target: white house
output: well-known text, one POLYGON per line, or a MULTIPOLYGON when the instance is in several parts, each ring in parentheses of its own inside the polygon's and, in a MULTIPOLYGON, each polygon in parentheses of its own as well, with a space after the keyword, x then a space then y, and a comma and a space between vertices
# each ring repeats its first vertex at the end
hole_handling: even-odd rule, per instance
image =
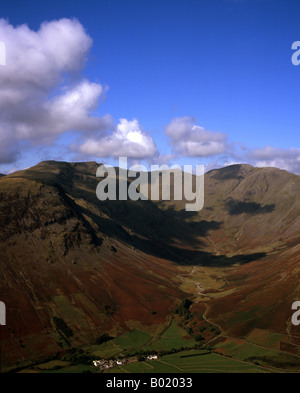
POLYGON ((156 355, 150 355, 146 358, 149 360, 157 360, 158 358, 158 356, 156 355))

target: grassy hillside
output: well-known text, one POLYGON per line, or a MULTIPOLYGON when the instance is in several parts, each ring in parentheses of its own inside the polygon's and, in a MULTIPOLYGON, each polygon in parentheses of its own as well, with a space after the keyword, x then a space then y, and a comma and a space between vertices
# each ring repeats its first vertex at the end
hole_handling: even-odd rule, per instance
POLYGON ((299 247, 300 226, 299 177, 280 170, 269 168, 253 168, 248 165, 237 165, 209 172, 205 176, 205 206, 200 212, 185 212, 184 201, 99 201, 96 196, 96 188, 99 181, 95 176, 98 163, 70 163, 45 161, 32 168, 0 178, 0 276, 1 296, 7 307, 7 325, 1 332, 2 368, 7 369, 39 363, 48 358, 63 356, 65 351, 84 346, 93 346, 98 337, 106 333, 113 337, 139 331, 146 335, 136 340, 144 346, 143 338, 152 338, 147 345, 153 349, 166 349, 176 345, 184 346, 197 335, 202 335, 206 343, 221 335, 248 340, 254 345, 272 346, 293 354, 300 344, 300 333, 291 324, 291 304, 300 298, 299 275, 300 252, 299 247), (187 316, 166 330, 177 307, 187 296, 193 301, 187 316), (277 336, 263 335, 258 338, 255 329, 272 332, 277 336))

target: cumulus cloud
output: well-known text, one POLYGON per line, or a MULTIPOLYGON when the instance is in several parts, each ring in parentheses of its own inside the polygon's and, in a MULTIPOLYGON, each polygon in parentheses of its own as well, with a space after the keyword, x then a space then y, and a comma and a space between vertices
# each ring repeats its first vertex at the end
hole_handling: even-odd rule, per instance
POLYGON ((80 152, 86 155, 91 155, 97 157, 112 157, 116 158, 122 156, 134 159, 139 159, 150 158, 158 154, 156 146, 154 141, 150 135, 142 130, 139 122, 135 119, 129 121, 126 119, 120 119, 112 134, 98 139, 92 138, 88 138, 79 148, 80 152))
POLYGON ((250 158, 256 166, 261 167, 275 167, 299 174, 300 174, 300 149, 294 148, 285 149, 279 148, 275 148, 270 146, 266 146, 268 147, 255 149, 250 152, 250 158))
POLYGON ((92 41, 85 31, 83 27, 77 20, 63 19, 43 23, 37 31, 33 31, 26 25, 14 27, 5 20, 0 18, 0 36, 6 47, 6 66, 1 66, 0 71, 0 163, 9 163, 15 160, 21 147, 25 143, 51 142, 59 135, 67 131, 99 131, 108 129, 112 124, 111 116, 93 116, 92 111, 97 107, 99 100, 105 93, 106 89, 99 84, 80 79, 80 72, 84 66, 92 41))
POLYGON ((201 127, 195 124, 195 120, 191 117, 182 117, 173 119, 166 128, 165 131, 166 135, 170 138, 170 141, 174 149, 175 153, 190 157, 206 157, 218 155, 225 153, 227 148, 227 138, 226 134, 217 132, 208 131, 201 127))
POLYGON ((102 96, 104 90, 101 85, 84 80, 64 93, 48 102, 45 107, 50 119, 56 124, 53 127, 53 132, 57 133, 61 133, 67 130, 83 131, 85 132, 109 129, 112 125, 113 121, 110 115, 106 115, 102 117, 91 116, 90 114, 92 110, 96 109, 100 96, 102 96))
POLYGON ((142 130, 138 120, 121 119, 116 126, 110 115, 100 116, 95 113, 101 100, 107 92, 107 88, 83 78, 81 73, 85 65, 92 41, 77 19, 63 19, 43 23, 37 31, 33 31, 26 25, 14 26, 4 19, 0 19, 0 37, 6 48, 6 65, 0 67, 0 164, 15 162, 23 148, 28 149, 32 146, 53 144, 60 136, 69 131, 77 131, 79 140, 73 146, 82 156, 103 158, 125 156, 136 160, 145 159, 157 163, 166 163, 180 156, 214 159, 214 163, 208 163, 207 169, 213 166, 222 166, 229 162, 249 162, 257 166, 273 166, 300 174, 300 148, 282 149, 267 146, 267 148, 250 150, 235 142, 229 143, 225 133, 208 131, 196 124, 195 118, 183 117, 173 119, 164 130, 173 148, 172 154, 159 155, 155 142, 149 133, 142 130))

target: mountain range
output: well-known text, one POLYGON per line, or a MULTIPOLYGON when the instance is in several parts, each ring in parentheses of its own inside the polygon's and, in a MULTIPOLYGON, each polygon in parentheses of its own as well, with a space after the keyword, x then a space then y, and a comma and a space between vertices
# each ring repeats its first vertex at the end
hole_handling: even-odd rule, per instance
POLYGON ((204 334, 204 339, 216 345, 231 340, 247 340, 258 332, 269 332, 279 335, 278 348, 286 352, 300 355, 300 329, 291 324, 291 304, 300 298, 300 177, 276 168, 255 168, 248 165, 235 165, 211 171, 205 174, 204 208, 198 212, 186 212, 183 201, 144 200, 134 201, 99 201, 96 195, 97 180, 96 171, 99 166, 96 162, 74 163, 45 161, 31 168, 0 177, 0 295, 7 308, 7 325, 1 327, 1 367, 6 371, 40 362, 66 350, 92 344, 100 336, 106 334, 115 337, 137 328, 154 336, 163 331, 184 299, 191 299, 191 317, 184 323, 197 333, 204 323, 217 327, 219 332, 215 337, 204 334))

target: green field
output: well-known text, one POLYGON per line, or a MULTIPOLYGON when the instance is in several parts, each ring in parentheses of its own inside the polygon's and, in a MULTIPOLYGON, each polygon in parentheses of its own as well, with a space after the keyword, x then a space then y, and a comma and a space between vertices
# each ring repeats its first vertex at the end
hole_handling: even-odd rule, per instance
POLYGON ((190 337, 187 337, 186 331, 178 326, 174 320, 167 329, 161 336, 153 337, 147 333, 136 329, 128 333, 100 345, 94 345, 83 348, 90 355, 92 355, 96 358, 101 358, 119 355, 120 356, 130 355, 142 350, 149 351, 153 350, 156 351, 176 349, 177 350, 183 347, 193 347, 196 343, 194 339, 190 337))
POLYGON ((169 355, 164 356, 157 360, 151 361, 133 363, 128 365, 108 370, 109 373, 122 373, 126 372, 133 373, 259 373, 269 371, 260 367, 224 357, 216 354, 211 354, 204 351, 195 351, 191 350, 189 351, 184 351, 169 355))
POLYGON ((169 350, 173 348, 178 349, 182 347, 193 347, 196 343, 194 339, 187 336, 186 331, 178 326, 174 320, 169 327, 162 335, 162 336, 155 339, 150 344, 148 348, 158 351, 161 350, 169 350))
MULTIPOLYGON (((236 360, 252 363, 280 371, 300 371, 300 357, 279 350, 266 348, 246 341, 227 338, 223 343, 215 344, 215 349, 226 355, 231 357, 236 360), (243 341, 238 344, 237 341, 243 341)), ((271 344, 277 342, 274 340, 278 337, 271 336, 269 343, 271 344)))
POLYGON ((213 351, 195 349, 196 341, 191 337, 173 320, 167 329, 155 337, 147 333, 137 329, 99 345, 92 345, 83 347, 77 358, 64 358, 69 361, 53 360, 36 366, 25 371, 48 373, 74 373, 99 372, 99 369, 92 366, 92 360, 115 357, 127 357, 131 363, 104 371, 110 373, 248 373, 286 371, 300 371, 300 357, 276 349, 268 348, 246 341, 266 338, 265 343, 276 348, 280 335, 272 333, 267 337, 265 332, 256 331, 245 339, 229 337, 223 337, 224 341, 215 345, 213 351), (159 360, 151 360, 137 361, 137 355, 145 356, 152 351, 159 353, 159 360), (80 356, 86 357, 84 362, 80 356))
POLYGON ((43 371, 43 373, 69 373, 71 374, 76 373, 74 374, 83 373, 87 373, 87 372, 91 373, 95 373, 96 371, 95 367, 87 365, 81 364, 77 364, 79 365, 73 365, 59 369, 55 370, 51 370, 43 371))
POLYGON ((147 342, 152 339, 152 336, 149 334, 136 329, 124 335, 118 337, 114 339, 100 345, 96 345, 85 347, 84 350, 90 355, 92 355, 96 358, 100 358, 114 356, 118 355, 123 356, 144 348, 145 348, 147 342))
POLYGON ((280 342, 284 341, 286 337, 288 340, 288 336, 284 336, 283 334, 276 333, 264 330, 258 329, 254 329, 246 338, 246 340, 252 343, 273 349, 280 349, 280 342))
POLYGON ((114 340, 114 344, 118 346, 124 350, 130 350, 144 346, 152 337, 151 335, 145 332, 139 331, 141 330, 133 330, 133 331, 127 334, 118 337, 114 340))
POLYGON ((68 367, 71 364, 68 362, 57 360, 54 360, 35 366, 36 367, 34 368, 42 371, 50 371, 55 369, 68 367))
POLYGON ((26 369, 21 371, 21 373, 33 373, 31 372, 40 373, 77 373, 94 372, 98 371, 91 365, 78 364, 74 365, 73 365, 69 362, 58 360, 53 360, 48 362, 44 363, 38 365, 33 368, 26 369))

